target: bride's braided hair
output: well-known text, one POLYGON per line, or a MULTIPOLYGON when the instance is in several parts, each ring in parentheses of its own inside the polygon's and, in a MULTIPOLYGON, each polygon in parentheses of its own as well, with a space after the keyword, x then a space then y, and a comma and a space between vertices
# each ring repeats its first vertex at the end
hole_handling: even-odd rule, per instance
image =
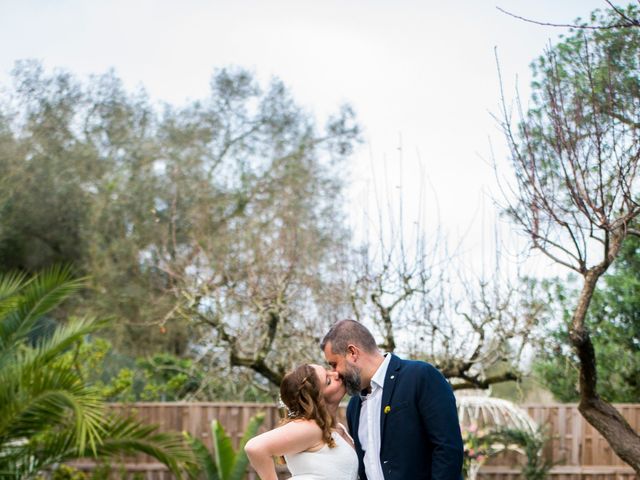
POLYGON ((307 364, 303 364, 284 376, 280 386, 280 396, 288 411, 288 415, 283 419, 283 423, 298 419, 313 420, 321 429, 324 442, 331 448, 335 447, 335 442, 331 435, 331 431, 334 426, 334 420, 328 410, 323 396, 319 378, 314 368, 307 364))

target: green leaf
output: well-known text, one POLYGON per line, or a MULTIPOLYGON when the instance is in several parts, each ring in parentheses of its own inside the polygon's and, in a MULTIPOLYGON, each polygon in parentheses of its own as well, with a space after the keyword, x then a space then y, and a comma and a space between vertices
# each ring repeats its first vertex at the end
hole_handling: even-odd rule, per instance
MULTIPOLYGON (((189 436, 190 443, 199 467, 197 473, 204 473, 206 480, 221 480, 216 463, 214 459, 204 443, 200 439, 189 436)), ((193 478, 198 478, 195 474, 193 478)))
POLYGON ((265 414, 261 412, 250 419, 249 423, 241 439, 230 476, 227 480, 241 480, 244 476, 249 464, 249 460, 244 449, 244 447, 248 441, 256 435, 265 418, 265 414))
POLYGON ((234 463, 236 454, 233 448, 231 438, 226 433, 223 427, 216 419, 211 422, 211 428, 214 440, 215 460, 220 474, 221 480, 229 480, 231 471, 234 463))

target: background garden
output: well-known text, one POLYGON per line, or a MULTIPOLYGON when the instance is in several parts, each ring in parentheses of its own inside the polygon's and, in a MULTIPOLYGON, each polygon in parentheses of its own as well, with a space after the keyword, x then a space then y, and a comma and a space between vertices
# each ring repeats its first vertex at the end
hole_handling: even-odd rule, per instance
POLYGON ((244 476, 247 465, 238 448, 246 437, 276 424, 277 388, 285 371, 302 362, 323 362, 318 340, 335 319, 356 318, 375 331, 381 349, 435 364, 450 381, 462 404, 466 397, 505 399, 522 405, 537 424, 508 430, 490 423, 489 412, 464 424, 469 462, 486 465, 479 476, 539 478, 565 476, 633 477, 640 474, 640 409, 629 404, 640 403, 640 214, 638 169, 640 157, 640 13, 636 4, 618 8, 610 5, 577 25, 534 60, 531 99, 506 92, 495 117, 508 149, 509 168, 497 171, 502 189, 494 195, 499 215, 524 236, 524 246, 548 257, 561 273, 507 268, 509 257, 498 251, 495 269, 480 274, 467 271, 447 239, 416 221, 412 230, 402 226, 402 205, 379 204, 369 237, 356 239, 346 219, 349 161, 362 139, 361 122, 348 104, 321 120, 298 104, 283 81, 260 82, 252 72, 238 67, 218 69, 211 78, 209 96, 180 106, 156 104, 143 90, 128 91, 114 72, 83 79, 65 70, 48 70, 37 60, 19 60, 0 98, 0 476, 8 478, 70 478, 143 475, 232 479, 244 476), (124 472, 136 454, 139 462, 156 466, 124 472))

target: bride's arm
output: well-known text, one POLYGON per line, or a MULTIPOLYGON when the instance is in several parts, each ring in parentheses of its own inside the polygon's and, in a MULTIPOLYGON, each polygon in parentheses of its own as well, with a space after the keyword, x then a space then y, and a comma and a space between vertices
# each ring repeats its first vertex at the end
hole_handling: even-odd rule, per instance
POLYGON ((280 427, 264 433, 249 440, 245 446, 245 451, 251 463, 261 480, 277 480, 276 472, 273 457, 305 451, 319 444, 322 440, 322 432, 315 422, 303 420, 290 422, 280 427))

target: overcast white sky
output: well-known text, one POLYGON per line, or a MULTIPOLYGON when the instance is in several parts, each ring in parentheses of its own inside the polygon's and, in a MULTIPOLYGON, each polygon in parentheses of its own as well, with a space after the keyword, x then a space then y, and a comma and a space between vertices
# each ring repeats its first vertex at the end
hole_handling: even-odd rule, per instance
POLYGON ((497 11, 496 6, 529 18, 565 24, 607 4, 602 0, 470 0, 448 1, 418 0, 69 0, 0 0, 0 83, 7 84, 9 73, 17 59, 34 58, 42 60, 47 68, 64 67, 81 76, 113 69, 131 89, 143 85, 152 98, 176 104, 206 96, 213 68, 234 65, 248 67, 263 79, 278 75, 291 88, 297 100, 321 117, 335 110, 342 101, 354 105, 367 140, 354 157, 349 191, 351 216, 359 226, 374 191, 390 190, 393 203, 403 195, 406 219, 423 214, 428 229, 440 224, 454 243, 465 234, 465 249, 472 253, 483 247, 495 215, 487 192, 495 192, 490 160, 489 137, 499 161, 505 157, 504 143, 489 112, 498 112, 499 88, 493 51, 497 48, 508 93, 513 93, 516 75, 523 95, 527 95, 530 76, 528 64, 565 30, 524 23, 497 11), (420 186, 428 185, 420 201, 420 186))

